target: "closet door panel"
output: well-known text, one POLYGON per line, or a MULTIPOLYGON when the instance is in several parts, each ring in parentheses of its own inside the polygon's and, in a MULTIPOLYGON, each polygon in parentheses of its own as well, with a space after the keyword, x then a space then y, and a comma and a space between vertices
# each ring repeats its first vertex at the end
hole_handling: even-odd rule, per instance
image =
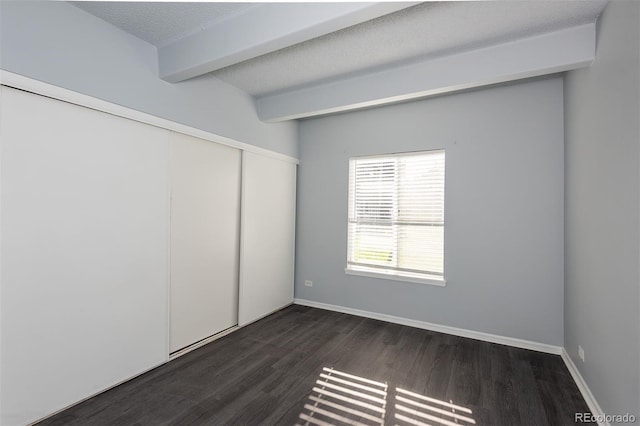
POLYGON ((171 201, 171 234, 170 351, 174 352, 237 324, 239 248, 240 184, 241 152, 237 149, 181 134, 173 135, 171 161, 172 178, 171 201))
POLYGON ((3 86, 0 90, 2 127, 1 198, 1 264, 0 349, 1 424, 13 425, 29 423, 167 361, 168 329, 169 132, 149 125, 3 86))
POLYGON ((239 317, 239 324, 243 325, 256 320, 293 302, 293 281, 294 263, 296 164, 245 151, 243 155, 241 259, 239 317))

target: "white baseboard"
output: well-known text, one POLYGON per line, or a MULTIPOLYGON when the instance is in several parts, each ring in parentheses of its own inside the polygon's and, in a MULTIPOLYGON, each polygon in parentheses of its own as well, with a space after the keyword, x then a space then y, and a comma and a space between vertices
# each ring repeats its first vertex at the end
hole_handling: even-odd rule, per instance
POLYGON ((295 304, 349 314, 409 326, 473 339, 552 354, 561 356, 571 375, 592 413, 595 417, 605 419, 597 424, 601 426, 610 426, 602 410, 579 371, 566 351, 565 348, 531 341, 452 327, 421 321, 361 310, 302 299, 294 299, 295 304))
POLYGON ((293 302, 296 304, 354 315, 423 329, 463 337, 494 343, 557 355, 562 355, 563 348, 559 346, 555 346, 536 342, 486 333, 447 326, 416 320, 361 310, 296 298, 293 302))
POLYGON ((564 347, 561 353, 561 356, 570 373, 593 415, 597 418, 602 418, 603 422, 597 422, 601 426, 611 426, 606 420, 605 414, 597 402, 584 379, 564 347))

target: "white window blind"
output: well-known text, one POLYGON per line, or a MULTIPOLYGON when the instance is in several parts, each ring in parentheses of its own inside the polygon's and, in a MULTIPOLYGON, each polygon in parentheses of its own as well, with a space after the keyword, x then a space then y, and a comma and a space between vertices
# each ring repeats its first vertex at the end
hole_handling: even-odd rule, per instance
POLYGON ((444 271, 444 202, 445 154, 444 150, 375 157, 351 158, 349 165, 349 193, 347 271, 356 271, 419 279, 443 281, 444 271))

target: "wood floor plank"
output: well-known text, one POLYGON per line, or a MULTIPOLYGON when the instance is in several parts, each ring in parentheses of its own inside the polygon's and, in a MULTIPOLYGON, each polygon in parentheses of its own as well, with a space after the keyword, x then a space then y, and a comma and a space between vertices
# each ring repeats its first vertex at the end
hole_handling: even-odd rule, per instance
POLYGON ((559 356, 508 347, 330 311, 293 305, 43 421, 41 425, 101 426, 122 425, 272 425, 317 424, 396 425, 400 426, 432 424, 485 425, 556 425, 573 424, 574 412, 588 412, 587 405, 559 356))

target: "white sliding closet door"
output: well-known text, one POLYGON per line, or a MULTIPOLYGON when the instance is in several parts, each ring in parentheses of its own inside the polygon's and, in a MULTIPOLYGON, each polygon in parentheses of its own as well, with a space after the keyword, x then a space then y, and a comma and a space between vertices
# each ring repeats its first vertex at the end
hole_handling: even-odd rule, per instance
POLYGON ((293 302, 293 289, 295 220, 296 164, 245 151, 243 155, 241 261, 239 315, 239 324, 244 325, 269 314, 293 302))
POLYGON ((172 172, 171 219, 170 351, 174 352, 237 324, 238 292, 241 152, 237 149, 181 134, 175 133, 172 141, 171 168, 172 172))
POLYGON ((1 211, 0 382, 0 425, 15 425, 29 423, 167 361, 168 325, 169 131, 68 103, 1 86, 2 151, 1 156, 1 211))

